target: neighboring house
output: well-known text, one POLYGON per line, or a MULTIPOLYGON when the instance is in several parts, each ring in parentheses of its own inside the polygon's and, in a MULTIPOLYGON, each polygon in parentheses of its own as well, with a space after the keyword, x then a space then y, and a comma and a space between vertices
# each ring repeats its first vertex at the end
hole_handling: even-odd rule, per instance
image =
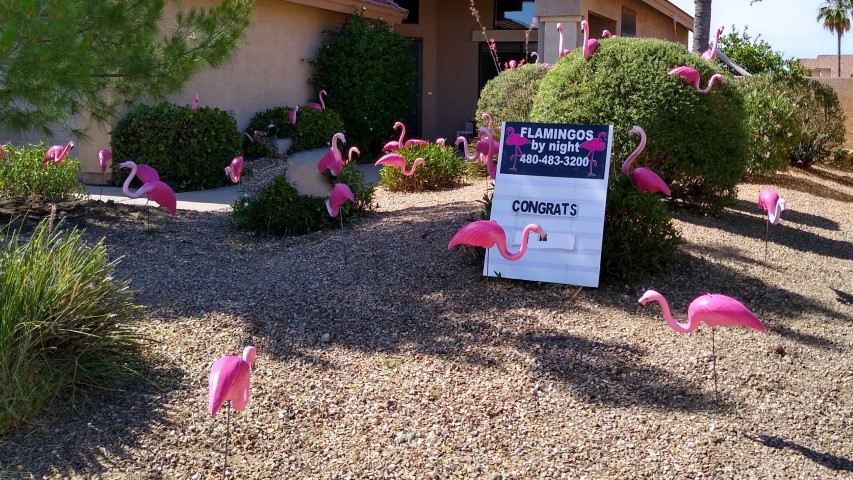
MULTIPOLYGON (((803 66, 812 71, 811 77, 827 78, 830 77, 838 77, 838 55, 819 55, 815 58, 803 58, 799 59, 803 66)), ((849 78, 853 72, 853 55, 846 54, 841 56, 841 73, 840 77, 845 78, 849 78)))
MULTIPOLYGON (((202 71, 185 85, 183 92, 170 97, 174 103, 188 104, 196 91, 200 94, 199 104, 219 107, 233 114, 239 128, 244 128, 255 113, 272 107, 304 104, 317 96, 307 82, 313 68, 302 60, 315 57, 325 38, 324 31, 337 29, 350 13, 361 12, 367 17, 384 20, 413 41, 412 53, 419 75, 415 112, 405 120, 412 134, 426 138, 453 137, 458 130, 470 130, 480 89, 496 73, 483 32, 472 16, 469 1, 462 0, 272 0, 256 0, 253 21, 232 61, 219 69, 202 71)), ((487 38, 494 38, 501 61, 524 58, 524 51, 539 51, 542 60, 553 64, 557 58, 557 21, 564 26, 564 48, 575 49, 581 42, 580 20, 586 19, 590 22, 592 36, 597 38, 605 28, 619 36, 663 38, 687 45, 688 31, 693 30, 693 18, 666 0, 474 0, 487 38), (527 32, 533 16, 538 18, 538 29, 527 32)), ((109 147, 109 132, 126 111, 106 127, 90 126, 88 139, 78 140, 74 153, 81 159, 84 182, 100 183, 101 177, 96 157, 99 149, 109 147)), ((175 9, 214 5, 216 0, 181 0, 167 3, 166 18, 173 18, 175 9)), ((13 143, 35 142, 40 138, 35 135, 10 136, 13 143)), ((59 131, 48 143, 63 143, 67 140, 59 131)), ((72 124, 85 127, 86 119, 71 119, 72 124)))

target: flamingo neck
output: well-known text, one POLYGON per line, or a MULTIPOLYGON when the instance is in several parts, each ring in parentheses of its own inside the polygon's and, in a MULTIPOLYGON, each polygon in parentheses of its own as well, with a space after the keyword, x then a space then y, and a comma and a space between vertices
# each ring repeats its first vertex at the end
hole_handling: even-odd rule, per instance
POLYGON ((469 148, 468 143, 466 138, 459 136, 455 144, 458 146, 461 142, 463 145, 463 154, 464 158, 468 161, 475 161, 477 157, 476 156, 476 152, 469 156, 469 148))
POLYGON ((698 322, 694 325, 690 325, 690 323, 684 324, 676 321, 672 315, 667 300, 662 295, 660 296, 652 297, 651 300, 656 301, 660 303, 665 320, 673 329, 680 333, 689 333, 695 330, 698 326, 698 322))
MULTIPOLYGON (((723 76, 720 74, 714 74, 710 79, 706 88, 705 89, 698 89, 698 86, 696 86, 700 93, 707 93, 712 87, 714 83, 718 80, 722 82, 723 76)), ((697 84, 698 84, 698 80, 697 79, 697 84)))
POLYGON ((522 258, 526 252, 528 245, 529 235, 534 229, 533 225, 527 225, 522 232, 522 242, 519 251, 514 254, 510 254, 506 245, 506 241, 497 245, 503 257, 511 261, 516 261, 522 258))
POLYGON ((319 101, 321 106, 321 110, 325 110, 324 95, 325 97, 326 92, 323 90, 322 90, 318 93, 319 101))
POLYGON ((406 129, 404 124, 400 123, 401 132, 398 141, 401 147, 403 146, 405 134, 406 134, 406 129))
POLYGON ((562 58, 564 56, 563 51, 563 32, 562 27, 561 25, 559 29, 558 27, 559 38, 558 51, 558 58, 562 58))
POLYGON ((589 26, 587 22, 582 22, 583 38, 583 53, 584 57, 588 59, 591 53, 590 48, 588 44, 589 36, 589 26))
POLYGON ((65 158, 68 152, 74 145, 73 141, 69 141, 61 153, 59 157, 60 160, 65 158))
POLYGON ((630 154, 623 164, 621 168, 621 173, 625 174, 629 174, 629 170, 632 163, 639 155, 645 148, 647 138, 645 132, 641 131, 639 133, 641 138, 639 144, 635 150, 630 154))
POLYGON ((419 165, 424 165, 426 161, 422 158, 417 158, 413 163, 412 167, 408 172, 405 170, 405 166, 402 170, 402 173, 407 176, 409 176, 413 174, 418 166, 419 165))
POLYGON ((137 173, 137 165, 133 164, 130 173, 123 184, 122 189, 124 195, 130 198, 140 198, 148 192, 143 190, 143 188, 138 189, 134 194, 129 191, 129 186, 132 181, 135 177, 137 173))
POLYGON ((771 224, 777 224, 780 219, 781 214, 785 208, 785 199, 779 199, 775 204, 773 209, 768 212, 768 219, 771 224))
MULTIPOLYGON (((496 163, 493 163, 492 157, 494 156, 494 140, 490 129, 486 129, 485 133, 487 137, 488 141, 488 153, 485 159, 486 163, 487 173, 491 179, 496 179, 496 163)), ((509 127, 507 136, 514 134, 514 129, 511 127, 509 127)))

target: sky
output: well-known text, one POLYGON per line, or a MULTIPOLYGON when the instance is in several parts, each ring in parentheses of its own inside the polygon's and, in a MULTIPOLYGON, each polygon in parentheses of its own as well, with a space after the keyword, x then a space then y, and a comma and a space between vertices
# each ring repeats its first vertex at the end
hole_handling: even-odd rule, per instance
MULTIPOLYGON (((750 0, 712 0, 711 36, 720 25, 725 27, 724 34, 729 32, 733 24, 740 33, 747 27, 751 38, 760 34, 762 39, 768 43, 774 51, 781 52, 784 58, 813 58, 820 54, 836 55, 837 51, 837 36, 824 28, 822 24, 816 21, 818 7, 824 0, 764 0, 750 6, 750 0)), ((841 54, 853 53, 853 29, 842 37, 841 54)), ((668 0, 690 15, 694 15, 694 0, 668 0)), ((692 36, 690 40, 692 47, 692 36)))

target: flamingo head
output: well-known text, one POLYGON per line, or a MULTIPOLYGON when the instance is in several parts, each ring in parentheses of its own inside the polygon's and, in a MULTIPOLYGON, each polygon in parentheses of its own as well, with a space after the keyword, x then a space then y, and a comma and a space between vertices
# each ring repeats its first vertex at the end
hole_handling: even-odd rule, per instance
POLYGON ((360 150, 356 147, 351 147, 348 152, 348 160, 346 161, 351 161, 353 154, 361 156, 360 155, 360 150))
POLYGON ((123 169, 131 169, 135 166, 136 166, 135 162, 129 160, 124 162, 123 162, 118 165, 118 168, 123 169))
POLYGON ((662 296, 661 294, 653 290, 647 290, 641 297, 638 301, 641 304, 645 306, 648 302, 653 301, 659 301, 662 296))
POLYGON ((588 36, 589 30, 589 26, 587 21, 586 20, 582 20, 581 23, 581 27, 584 33, 588 36))
POLYGON ((440 137, 436 139, 435 143, 438 145, 444 146, 446 141, 447 140, 443 137, 440 137))
POLYGON ((243 360, 248 363, 251 369, 254 370, 256 366, 256 347, 252 346, 246 346, 243 351, 243 360))
POLYGON ((557 29, 559 34, 562 35, 563 33, 563 28, 562 23, 557 23, 557 29))
POLYGON ((547 235, 539 224, 532 224, 534 228, 533 227, 532 231, 538 234, 540 238, 540 241, 544 241, 547 240, 547 235))
POLYGON ((342 143, 346 143, 346 140, 344 135, 342 132, 338 132, 333 135, 332 139, 332 143, 334 146, 334 140, 336 139, 342 143))
POLYGON ((778 207, 779 205, 780 212, 784 211, 786 207, 786 201, 785 199, 780 197, 777 203, 778 207))
POLYGON ((467 139, 463 136, 458 136, 455 142, 455 146, 458 147, 459 147, 460 144, 465 144, 467 147, 467 139))
POLYGON ((637 135, 641 135, 645 133, 643 129, 639 126, 635 126, 627 132, 628 136, 631 137, 637 135))

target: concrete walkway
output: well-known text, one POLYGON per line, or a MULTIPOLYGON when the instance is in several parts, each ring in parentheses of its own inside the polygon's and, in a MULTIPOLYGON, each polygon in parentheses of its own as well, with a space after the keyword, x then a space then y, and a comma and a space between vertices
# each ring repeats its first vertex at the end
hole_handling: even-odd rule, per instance
MULTIPOLYGON (((320 196, 326 196, 330 193, 331 189, 327 182, 317 170, 316 164, 328 150, 328 147, 292 154, 288 159, 287 177, 289 182, 296 186, 304 194, 320 196)), ((182 210, 211 211, 230 211, 232 206, 242 193, 239 185, 231 185, 214 189, 177 193, 177 209, 182 210)), ((145 205, 147 198, 131 199, 124 196, 121 187, 93 185, 85 185, 93 200, 111 201, 137 205, 145 205)), ((369 184, 374 184, 378 181, 380 167, 370 164, 361 164, 357 168, 365 172, 365 181, 369 184)))

